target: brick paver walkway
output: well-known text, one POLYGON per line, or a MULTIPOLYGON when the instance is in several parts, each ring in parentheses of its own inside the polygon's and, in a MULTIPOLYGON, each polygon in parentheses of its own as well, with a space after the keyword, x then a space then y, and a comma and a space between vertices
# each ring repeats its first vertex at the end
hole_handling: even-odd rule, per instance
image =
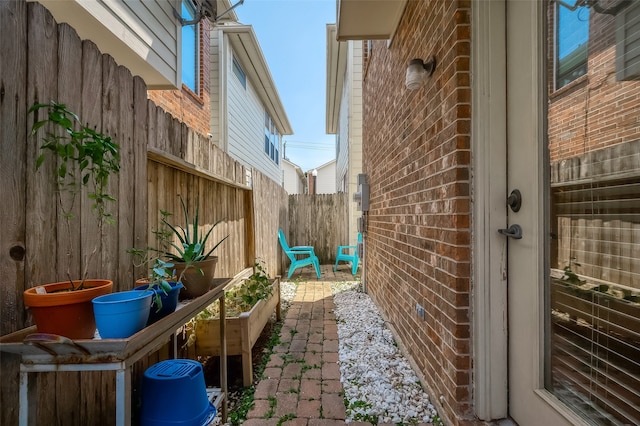
POLYGON ((264 371, 264 378, 256 385, 254 409, 250 410, 244 425, 253 426, 289 425, 294 426, 320 426, 343 425, 346 416, 338 363, 338 337, 334 311, 334 305, 330 282, 301 282, 285 318, 280 337, 280 344, 276 346, 264 371))
MULTIPOLYGON (((293 301, 287 312, 280 336, 280 344, 275 347, 261 379, 257 384, 254 396, 254 406, 248 413, 244 426, 345 426, 346 414, 338 360, 338 338, 331 282, 353 281, 349 265, 341 264, 337 272, 332 272, 333 265, 321 265, 321 279, 317 280, 312 268, 303 268, 302 272, 294 274, 293 278, 301 281, 293 301)), ((349 422, 348 426, 373 426, 367 422, 349 422)), ((393 424, 378 424, 378 426, 396 426, 393 424)), ((420 422, 417 426, 428 426, 420 422)))

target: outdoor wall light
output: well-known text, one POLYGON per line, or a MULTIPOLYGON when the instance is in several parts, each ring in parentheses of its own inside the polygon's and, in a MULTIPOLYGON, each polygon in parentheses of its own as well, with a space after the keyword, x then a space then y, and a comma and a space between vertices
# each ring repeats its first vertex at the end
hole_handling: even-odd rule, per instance
POLYGON ((421 59, 412 59, 409 63, 406 73, 406 87, 410 90, 417 90, 427 78, 432 75, 436 67, 436 61, 435 56, 431 56, 426 63, 421 59))

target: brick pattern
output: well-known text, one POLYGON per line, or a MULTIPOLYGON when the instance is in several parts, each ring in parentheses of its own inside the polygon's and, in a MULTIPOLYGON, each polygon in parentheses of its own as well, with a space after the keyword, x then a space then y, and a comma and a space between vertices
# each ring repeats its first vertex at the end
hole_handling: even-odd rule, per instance
POLYGON ((474 422, 471 389, 472 369, 470 331, 470 116, 470 1, 408 2, 393 41, 373 41, 363 82, 364 106, 363 145, 364 171, 368 176, 371 194, 367 234, 366 278, 369 292, 407 350, 446 424, 468 424, 474 422), (406 90, 404 78, 408 61, 414 58, 426 59, 435 54, 438 64, 434 74, 416 91, 406 90), (416 302, 427 308, 424 321, 415 314, 416 302))
POLYGON ((554 61, 553 38, 554 18, 553 7, 550 6, 548 15, 550 34, 548 58, 549 96, 548 128, 550 159, 552 163, 568 158, 576 157, 590 151, 636 140, 640 137, 640 129, 637 125, 637 111, 640 106, 640 100, 637 96, 637 81, 618 82, 615 75, 616 69, 616 22, 614 16, 598 13, 590 13, 587 74, 554 92, 553 67, 554 61))
MULTIPOLYGON (((337 325, 335 319, 333 298, 329 281, 305 281, 316 278, 311 267, 303 271, 304 281, 299 285, 292 305, 288 310, 280 335, 281 343, 275 348, 263 372, 263 377, 256 386, 253 408, 249 411, 247 420, 243 422, 243 426, 346 426, 346 412, 344 404, 343 388, 340 380, 337 325)), ((332 281, 342 281, 351 279, 350 271, 333 273, 331 265, 321 265, 324 276, 331 277, 332 281)), ((348 422, 350 426, 373 426, 368 422, 348 422)), ((378 423, 378 426, 394 426, 394 424, 378 423)), ((416 426, 427 426, 427 423, 417 423, 416 426)))
POLYGON ((178 90, 148 90, 148 98, 168 112, 174 117, 201 134, 206 135, 210 133, 210 116, 211 112, 210 99, 210 71, 211 67, 210 60, 209 42, 210 38, 210 23, 207 19, 203 19, 200 23, 200 72, 199 79, 200 83, 199 94, 193 92, 185 86, 178 90))
POLYGON ((288 425, 344 425, 346 416, 338 363, 338 337, 334 311, 334 306, 330 283, 326 282, 305 282, 300 285, 285 318, 280 337, 280 344, 275 347, 263 373, 263 377, 256 386, 254 397, 255 405, 248 413, 248 420, 244 422, 244 426, 276 424, 285 417, 291 419, 281 424, 288 425))

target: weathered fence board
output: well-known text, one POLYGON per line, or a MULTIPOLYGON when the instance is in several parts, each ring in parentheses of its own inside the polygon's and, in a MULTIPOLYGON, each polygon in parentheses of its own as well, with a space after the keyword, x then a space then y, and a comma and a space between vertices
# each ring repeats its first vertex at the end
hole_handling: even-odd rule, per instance
POLYGON ((255 251, 256 257, 265 263, 267 270, 272 277, 284 268, 282 253, 277 241, 277 232, 279 228, 287 229, 287 194, 280 185, 259 172, 254 171, 252 176, 254 189, 253 194, 253 209, 255 213, 254 223, 255 237, 255 251))
MULTIPOLYGON (((148 226, 147 209, 150 202, 146 188, 147 184, 147 147, 148 140, 146 132, 148 128, 148 105, 146 85, 142 79, 138 76, 134 77, 133 95, 133 118, 134 122, 133 135, 133 149, 134 163, 133 180, 138 186, 142 186, 144 190, 134 190, 134 198, 133 202, 134 216, 133 220, 134 226, 133 237, 134 235, 133 247, 143 247, 147 244, 148 226)), ((143 266, 132 271, 134 278, 143 275, 143 266)))
MULTIPOLYGON (((18 286, 0 285, 0 310, 3 320, 0 326, 0 334, 7 334, 24 327, 24 314, 16 307, 22 304, 22 295, 24 279, 25 255, 25 234, 26 220, 23 203, 27 189, 24 177, 28 166, 24 161, 16 162, 16 158, 26 158, 28 152, 34 152, 27 148, 27 143, 17 143, 26 139, 26 110, 16 106, 26 104, 25 94, 27 61, 26 4, 21 1, 14 7, 6 2, 0 2, 0 28, 16 37, 0 37, 0 54, 3 66, 0 66, 0 81, 4 92, 0 97, 0 115, 2 122, 0 129, 0 176, 2 184, 0 188, 0 198, 3 204, 0 213, 1 223, 11 225, 3 227, 3 233, 0 239, 0 277, 15 277, 18 286)), ((4 393, 6 379, 0 382, 0 395, 4 393)))
MULTIPOLYGON (((49 129, 44 126, 35 136, 27 139, 26 174, 26 222, 28 226, 26 237, 26 269, 25 279, 26 283, 51 281, 58 275, 56 261, 57 256, 56 235, 57 224, 55 199, 48 194, 55 194, 55 183, 43 177, 52 175, 54 168, 53 162, 45 162, 35 174, 35 163, 42 138, 49 129)), ((28 41, 27 100, 28 105, 36 101, 46 101, 57 98, 57 27, 51 15, 43 8, 32 3, 28 5, 28 41)), ((27 105, 16 105, 16 108, 27 110, 27 105)), ((28 121, 17 125, 26 126, 28 121)), ((24 282, 19 284, 25 289, 24 282)))
MULTIPOLYGON (((103 61, 102 56, 96 45, 91 42, 84 41, 82 46, 83 72, 81 85, 82 89, 82 99, 81 118, 86 125, 97 126, 101 124, 103 117, 102 110, 103 78, 103 61)), ((93 250, 94 246, 100 248, 100 240, 96 231, 94 214, 86 204, 88 204, 86 195, 87 189, 83 187, 77 204, 83 207, 79 216, 81 236, 80 247, 82 253, 93 250)), ((89 277, 97 277, 101 275, 100 258, 99 254, 96 260, 92 262, 85 255, 80 264, 82 271, 86 270, 89 277)))
MULTIPOLYGON (((24 177, 28 166, 24 161, 15 161, 16 158, 25 159, 28 151, 26 143, 18 143, 26 140, 26 109, 16 107, 26 105, 27 47, 27 28, 26 24, 27 6, 25 2, 0 2, 0 29, 12 37, 0 37, 0 80, 3 92, 0 96, 0 115, 2 124, 0 128, 0 183, 0 198, 3 204, 0 210, 0 223, 4 224, 2 237, 0 237, 0 277, 12 277, 10 283, 0 284, 0 311, 2 318, 0 325, 0 334, 6 334, 19 330, 25 326, 24 310, 19 308, 22 304, 22 291, 24 290, 26 217, 24 213, 24 201, 27 189, 24 177)), ((0 424, 7 425, 16 424, 17 412, 15 380, 10 380, 6 372, 18 371, 18 357, 10 354, 0 354, 2 377, 0 383, 0 424)))
MULTIPOLYGON (((81 115, 81 96, 82 66, 81 56, 76 55, 81 48, 82 43, 75 30, 67 25, 59 25, 59 56, 58 101, 66 105, 73 111, 77 111, 81 115)), ((58 271, 58 279, 66 278, 67 271, 73 277, 79 277, 81 272, 80 267, 81 263, 80 248, 80 228, 71 226, 67 228, 68 222, 62 217, 58 217, 57 224, 57 229, 64 231, 58 235, 58 241, 57 265, 64 265, 64 269, 58 271)), ((80 203, 72 203, 73 194, 65 193, 63 203, 70 207, 70 213, 77 217, 81 214, 80 203)), ((42 99, 44 103, 48 99, 42 99)))
MULTIPOLYGON (((57 25, 47 10, 37 3, 0 2, 0 78, 4 92, 0 97, 0 144, 2 148, 2 219, 4 226, 1 251, 12 255, 0 259, 1 331, 4 335, 29 324, 22 300, 23 289, 42 283, 79 275, 86 267, 90 277, 103 276, 114 280, 115 290, 131 289, 135 277, 145 272, 142 267, 134 271, 126 249, 154 244, 152 230, 159 228, 159 209, 171 211, 181 220, 178 194, 184 195, 192 212, 199 203, 202 227, 224 218, 211 237, 212 242, 230 235, 215 253, 221 258, 216 276, 232 276, 252 263, 263 243, 261 235, 268 235, 267 258, 274 259, 277 254, 274 235, 279 223, 286 217, 286 194, 276 183, 265 184, 271 191, 255 213, 253 192, 246 182, 246 170, 204 136, 197 134, 148 100, 144 82, 100 52, 93 42, 79 40, 74 30, 66 25, 57 25), (84 188, 71 208, 77 223, 69 230, 64 230, 52 180, 45 178, 56 166, 46 161, 36 173, 35 161, 46 127, 33 136, 26 135, 35 117, 28 117, 26 111, 33 102, 61 101, 79 115, 83 123, 113 137, 121 146, 121 171, 110 183, 109 190, 119 201, 109 208, 116 220, 116 226, 107 226, 101 239, 96 233, 94 214, 84 188), (99 250, 91 263, 81 253, 97 245, 99 250), (256 223, 260 223, 265 233, 255 232, 256 223)), ((34 382, 38 388, 38 424, 82 425, 114 423, 115 375, 111 372, 83 372, 79 373, 41 373, 34 382)), ((0 358, 3 380, 0 386, 1 424, 18 424, 18 360, 14 355, 2 354, 0 358)), ((169 356, 167 349, 163 348, 135 367, 138 376, 150 365, 169 356)), ((272 274, 278 274, 276 261, 268 260, 272 274)))
POLYGON ((348 197, 346 193, 337 194, 297 195, 289 195, 289 233, 285 231, 290 245, 312 245, 321 263, 335 263, 336 250, 338 246, 348 244, 348 197))

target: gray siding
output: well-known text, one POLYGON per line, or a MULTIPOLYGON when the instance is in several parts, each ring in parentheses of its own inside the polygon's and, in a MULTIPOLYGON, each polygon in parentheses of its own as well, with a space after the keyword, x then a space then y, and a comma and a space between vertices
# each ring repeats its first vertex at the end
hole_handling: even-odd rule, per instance
POLYGON ((69 23, 78 33, 81 38, 92 40, 102 52, 111 55, 117 63, 130 69, 133 75, 140 75, 150 88, 180 88, 180 44, 181 36, 180 27, 173 15, 172 2, 155 0, 139 1, 109 0, 77 1, 40 0, 40 2, 48 9, 59 23, 69 23))

